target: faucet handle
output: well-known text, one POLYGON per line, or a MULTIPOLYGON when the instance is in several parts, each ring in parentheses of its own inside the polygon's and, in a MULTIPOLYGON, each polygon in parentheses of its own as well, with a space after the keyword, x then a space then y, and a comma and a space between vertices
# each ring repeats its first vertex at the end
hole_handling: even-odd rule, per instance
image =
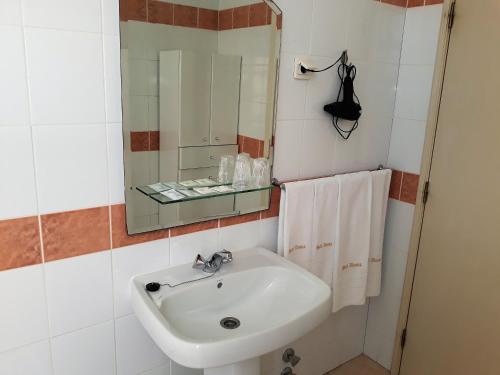
POLYGON ((282 360, 286 363, 289 363, 294 367, 300 362, 301 358, 295 354, 295 352, 293 348, 290 348, 286 349, 282 356, 282 360))
POLYGON ((223 257, 222 263, 224 263, 224 264, 232 262, 233 258, 232 252, 229 251, 224 249, 224 250, 221 251, 216 254, 218 254, 223 257))
POLYGON ((201 254, 197 254, 192 265, 192 268, 197 269, 204 269, 206 266, 207 261, 201 254))
POLYGON ((295 374, 292 369, 291 367, 287 367, 283 369, 280 375, 295 375, 295 374))

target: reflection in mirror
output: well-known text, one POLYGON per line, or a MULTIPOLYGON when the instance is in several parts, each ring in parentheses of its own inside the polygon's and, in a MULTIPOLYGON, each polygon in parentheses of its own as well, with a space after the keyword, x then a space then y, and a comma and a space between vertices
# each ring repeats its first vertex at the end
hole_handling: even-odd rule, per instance
POLYGON ((173 0, 169 2, 156 0, 120 0, 121 59, 126 203, 128 233, 132 234, 264 210, 269 207, 270 189, 269 181, 275 116, 275 107, 281 33, 281 12, 272 2, 259 0, 173 0))

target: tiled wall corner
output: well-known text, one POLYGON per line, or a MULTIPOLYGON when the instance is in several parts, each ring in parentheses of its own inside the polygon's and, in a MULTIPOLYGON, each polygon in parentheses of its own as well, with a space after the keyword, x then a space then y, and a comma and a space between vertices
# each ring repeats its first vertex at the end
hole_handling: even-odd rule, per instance
POLYGON ((414 209, 418 192, 419 177, 425 133, 439 30, 443 8, 439 1, 409 0, 405 24, 395 110, 388 161, 388 166, 394 169, 390 189, 390 195, 384 245, 382 292, 380 296, 370 300, 367 329, 364 350, 366 354, 387 368, 391 366, 397 324, 399 316, 399 309, 413 220, 414 209))

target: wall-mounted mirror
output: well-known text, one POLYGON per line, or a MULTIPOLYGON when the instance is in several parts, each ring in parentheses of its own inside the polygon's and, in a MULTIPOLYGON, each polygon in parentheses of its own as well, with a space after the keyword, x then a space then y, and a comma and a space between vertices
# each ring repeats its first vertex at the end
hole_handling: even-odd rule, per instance
POLYGON ((139 233, 264 210, 269 207, 270 182, 255 182, 255 176, 237 188, 233 188, 234 161, 245 170, 248 161, 255 171, 270 175, 281 32, 281 12, 272 1, 252 0, 120 0, 121 61, 127 227, 129 234, 139 233))

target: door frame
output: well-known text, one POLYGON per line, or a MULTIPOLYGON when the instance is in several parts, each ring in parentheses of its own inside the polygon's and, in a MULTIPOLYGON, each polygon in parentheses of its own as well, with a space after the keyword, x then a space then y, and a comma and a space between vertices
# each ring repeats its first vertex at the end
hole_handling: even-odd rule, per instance
POLYGON ((429 180, 436 133, 437 129, 441 97, 444 80, 451 30, 448 26, 449 17, 454 0, 444 0, 443 9, 439 34, 434 73, 431 96, 427 118, 425 138, 422 156, 419 184, 409 248, 397 327, 394 345, 391 369, 391 375, 399 375, 402 356, 401 337, 407 323, 413 285, 418 255, 419 245, 425 209, 425 205, 423 202, 423 194, 425 183, 429 180))

